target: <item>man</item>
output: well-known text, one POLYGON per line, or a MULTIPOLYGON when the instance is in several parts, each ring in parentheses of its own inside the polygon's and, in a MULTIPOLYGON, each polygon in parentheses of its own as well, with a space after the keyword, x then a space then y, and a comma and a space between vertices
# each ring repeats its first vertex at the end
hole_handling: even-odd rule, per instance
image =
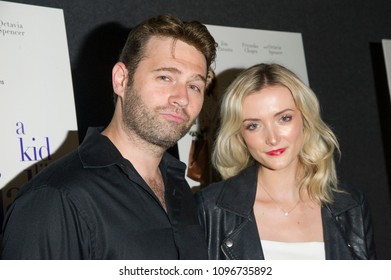
POLYGON ((122 51, 119 62, 112 69, 112 81, 116 104, 112 121, 105 129, 90 128, 82 144, 77 150, 49 166, 24 186, 9 211, 4 224, 3 259, 207 259, 204 237, 196 217, 191 191, 184 177, 185 165, 165 152, 186 134, 200 112, 208 82, 208 73, 216 55, 216 43, 204 25, 197 22, 184 22, 172 16, 159 16, 146 21, 132 30, 122 51))

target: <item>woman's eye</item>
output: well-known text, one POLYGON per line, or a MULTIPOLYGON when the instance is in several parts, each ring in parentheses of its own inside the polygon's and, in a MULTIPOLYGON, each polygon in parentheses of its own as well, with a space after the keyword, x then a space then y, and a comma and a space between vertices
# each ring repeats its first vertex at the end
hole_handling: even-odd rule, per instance
POLYGON ((290 115, 285 115, 281 117, 281 121, 284 122, 288 122, 292 120, 292 116, 290 115))
POLYGON ((250 130, 250 131, 254 130, 259 127, 259 125, 255 123, 250 123, 245 126, 246 130, 250 130))

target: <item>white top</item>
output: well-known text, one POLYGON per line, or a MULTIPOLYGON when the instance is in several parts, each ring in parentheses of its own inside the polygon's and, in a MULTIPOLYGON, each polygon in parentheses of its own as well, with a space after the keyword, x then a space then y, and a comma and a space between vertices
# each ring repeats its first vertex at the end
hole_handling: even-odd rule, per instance
POLYGON ((325 255, 324 242, 283 242, 277 241, 261 240, 262 247, 265 259, 266 260, 325 260, 325 255))

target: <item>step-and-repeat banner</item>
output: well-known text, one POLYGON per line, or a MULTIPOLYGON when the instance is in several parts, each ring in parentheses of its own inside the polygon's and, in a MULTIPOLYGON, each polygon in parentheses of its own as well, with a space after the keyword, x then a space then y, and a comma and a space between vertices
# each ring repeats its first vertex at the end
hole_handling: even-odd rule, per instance
POLYGON ((279 63, 293 71, 308 85, 308 78, 303 43, 301 33, 273 31, 219 26, 211 25, 207 25, 208 29, 214 37, 218 44, 217 57, 215 67, 216 80, 211 89, 206 95, 204 107, 197 122, 192 128, 189 134, 184 137, 178 144, 179 156, 182 161, 188 164, 187 179, 191 187, 198 188, 206 185, 215 179, 213 173, 208 156, 212 148, 214 136, 217 130, 219 110, 218 106, 220 98, 231 81, 237 76, 239 72, 255 64, 262 63, 279 63), (197 137, 202 138, 197 144, 197 137))
MULTIPOLYGON (((21 186, 53 161, 78 146, 77 125, 64 17, 61 9, 48 8, 0 1, 0 128, 2 133, 0 148, 0 186, 1 200, 0 215, 1 219, 21 186)), ((206 25, 219 44, 215 68, 215 80, 205 99, 204 108, 197 122, 190 131, 178 144, 179 158, 188 165, 187 179, 191 187, 199 187, 212 181, 214 176, 210 163, 210 157, 214 136, 217 130, 220 98, 231 81, 244 69, 261 62, 279 63, 294 71, 308 85, 308 79, 301 33, 262 30, 206 25)))
POLYGON ((50 8, 0 1, 0 131, 1 135, 0 144, 0 222, 2 222, 4 214, 21 186, 49 164, 78 145, 77 125, 67 42, 63 11, 59 9, 50 8))

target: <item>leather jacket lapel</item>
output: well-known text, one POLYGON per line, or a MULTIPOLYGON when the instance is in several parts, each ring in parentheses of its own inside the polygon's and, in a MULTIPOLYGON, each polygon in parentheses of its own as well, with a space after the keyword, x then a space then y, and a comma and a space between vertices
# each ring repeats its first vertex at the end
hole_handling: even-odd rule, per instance
POLYGON ((322 218, 324 239, 325 245, 326 259, 330 259, 335 260, 342 259, 346 260, 353 259, 357 258, 345 232, 346 231, 340 221, 339 222, 341 215, 344 215, 351 209, 358 206, 357 202, 350 197, 347 193, 341 192, 342 193, 337 192, 333 194, 335 195, 335 200, 333 204, 327 204, 323 205, 321 210, 322 218))
POLYGON ((324 235, 325 248, 326 260, 332 260, 353 259, 352 252, 350 246, 346 240, 344 235, 335 217, 332 212, 328 206, 323 206, 321 210, 322 212, 323 233, 324 235))
POLYGON ((256 191, 258 166, 254 165, 244 170, 243 173, 234 180, 228 181, 226 186, 220 196, 217 202, 218 207, 231 213, 235 218, 227 222, 234 222, 235 226, 231 227, 236 229, 228 234, 226 238, 221 242, 221 249, 228 259, 238 259, 242 260, 251 259, 264 259, 258 232, 253 211, 253 203, 254 205, 256 191))
POLYGON ((227 236, 227 238, 222 241, 221 245, 221 249, 226 257, 227 259, 238 260, 257 260, 264 259, 264 257, 262 249, 256 224, 251 214, 251 218, 247 218, 242 221, 237 229, 227 236))

